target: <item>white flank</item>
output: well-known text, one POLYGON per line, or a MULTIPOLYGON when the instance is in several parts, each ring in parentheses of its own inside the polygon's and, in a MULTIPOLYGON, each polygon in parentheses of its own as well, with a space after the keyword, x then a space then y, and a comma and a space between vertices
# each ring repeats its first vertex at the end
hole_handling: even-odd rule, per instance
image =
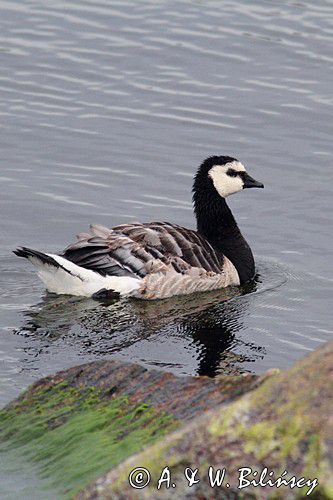
POLYGON ((66 294, 78 296, 90 297, 95 293, 102 289, 112 290, 122 295, 130 295, 140 287, 141 281, 142 280, 130 277, 103 276, 93 271, 81 267, 60 256, 52 254, 44 254, 51 257, 62 266, 70 272, 68 272, 61 268, 46 264, 36 257, 28 256, 29 260, 38 268, 38 275, 45 285, 48 291, 57 294, 66 294))

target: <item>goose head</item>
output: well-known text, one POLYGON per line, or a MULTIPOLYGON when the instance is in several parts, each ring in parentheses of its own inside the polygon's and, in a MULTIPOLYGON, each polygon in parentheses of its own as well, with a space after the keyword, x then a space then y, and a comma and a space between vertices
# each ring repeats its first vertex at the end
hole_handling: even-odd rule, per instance
POLYGON ((228 156, 211 156, 202 163, 195 177, 193 189, 194 195, 200 190, 210 191, 212 189, 217 192, 220 197, 226 198, 230 195, 247 188, 261 188, 265 187, 262 183, 255 180, 248 174, 243 164, 236 159, 228 156))

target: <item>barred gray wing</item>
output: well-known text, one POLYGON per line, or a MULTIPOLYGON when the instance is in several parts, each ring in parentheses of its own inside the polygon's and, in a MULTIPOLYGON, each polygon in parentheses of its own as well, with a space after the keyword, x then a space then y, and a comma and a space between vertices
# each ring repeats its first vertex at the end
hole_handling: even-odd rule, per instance
POLYGON ((62 254, 63 257, 80 266, 97 272, 103 275, 129 276, 142 278, 148 274, 171 264, 177 272, 185 274, 193 267, 216 273, 222 272, 223 256, 218 256, 208 241, 195 231, 176 225, 162 222, 141 223, 119 225, 111 229, 98 225, 92 225, 89 232, 78 234, 76 242, 67 247, 62 254))

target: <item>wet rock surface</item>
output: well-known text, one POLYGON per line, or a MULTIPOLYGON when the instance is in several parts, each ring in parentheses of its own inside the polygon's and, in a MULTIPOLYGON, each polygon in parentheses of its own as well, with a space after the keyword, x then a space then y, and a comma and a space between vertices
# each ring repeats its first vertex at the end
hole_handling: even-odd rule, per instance
POLYGON ((333 498, 333 457, 332 453, 333 435, 333 342, 312 353, 289 369, 270 377, 255 389, 246 393, 236 400, 222 405, 196 418, 138 454, 130 458, 79 494, 77 499, 173 498, 219 498, 223 499, 234 498, 307 498, 310 491, 312 498, 333 498), (239 490, 239 469, 246 466, 259 473, 255 476, 248 476, 247 480, 258 479, 260 474, 267 467, 267 474, 272 471, 274 481, 286 471, 288 480, 294 477, 298 480, 304 478, 297 486, 270 487, 267 483, 268 475, 263 481, 264 487, 250 485, 245 489, 239 490), (128 482, 129 473, 136 467, 144 467, 150 471, 151 480, 148 486, 140 490, 133 489, 128 482), (221 487, 211 488, 207 472, 210 466, 226 470, 226 478, 221 487), (183 472, 186 467, 199 468, 197 477, 201 481, 189 488, 183 472), (166 481, 157 492, 158 481, 165 466, 169 467, 174 487, 166 488, 166 481))
POLYGON ((50 488, 56 488, 60 495, 70 498, 99 476, 163 437, 170 432, 209 409, 226 405, 259 386, 270 374, 260 377, 249 374, 221 377, 217 381, 206 377, 177 377, 169 373, 145 368, 134 364, 114 360, 94 362, 69 369, 39 380, 0 412, 0 450, 5 460, 6 452, 17 453, 17 460, 28 460, 35 464, 39 474, 49 481, 50 488))

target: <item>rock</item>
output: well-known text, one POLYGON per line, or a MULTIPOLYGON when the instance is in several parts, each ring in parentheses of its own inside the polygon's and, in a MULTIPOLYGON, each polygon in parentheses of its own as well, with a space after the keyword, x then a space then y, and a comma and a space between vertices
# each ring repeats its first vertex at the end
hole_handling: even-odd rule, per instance
POLYGON ((276 499, 303 498, 311 491, 311 498, 333 498, 333 458, 332 454, 333 436, 333 341, 308 356, 289 369, 268 379, 254 390, 246 393, 235 401, 230 401, 196 418, 138 454, 133 456, 94 483, 78 495, 76 499, 126 499, 130 498, 151 499, 189 498, 194 499, 219 498, 223 499, 240 498, 276 499), (129 473, 137 467, 144 467, 150 471, 151 481, 147 487, 135 490, 129 483, 129 473), (237 486, 246 484, 241 475, 247 471, 238 471, 246 466, 259 473, 255 476, 248 476, 247 480, 258 479, 262 471, 267 468, 265 487, 256 487, 252 485, 240 490, 237 486), (306 478, 298 484, 303 488, 282 486, 278 489, 267 485, 268 475, 272 470, 274 481, 287 470, 286 479, 306 478), (226 478, 221 487, 211 488, 207 473, 209 466, 226 470, 226 478), (166 481, 158 492, 157 485, 162 469, 168 465, 175 488, 166 489, 166 481), (199 470, 196 477, 201 481, 190 487, 183 474, 186 467, 199 470))
POLYGON ((6 452, 16 451, 16 455, 36 464, 40 474, 49 481, 50 486, 66 496, 71 497, 90 482, 144 448, 159 440, 168 433, 209 409, 226 404, 235 400, 262 383, 265 378, 247 374, 233 377, 222 377, 217 381, 203 377, 177 377, 169 373, 147 369, 138 365, 116 361, 99 361, 75 367, 37 381, 19 397, 0 412, 0 449, 2 460, 6 460, 6 452))

